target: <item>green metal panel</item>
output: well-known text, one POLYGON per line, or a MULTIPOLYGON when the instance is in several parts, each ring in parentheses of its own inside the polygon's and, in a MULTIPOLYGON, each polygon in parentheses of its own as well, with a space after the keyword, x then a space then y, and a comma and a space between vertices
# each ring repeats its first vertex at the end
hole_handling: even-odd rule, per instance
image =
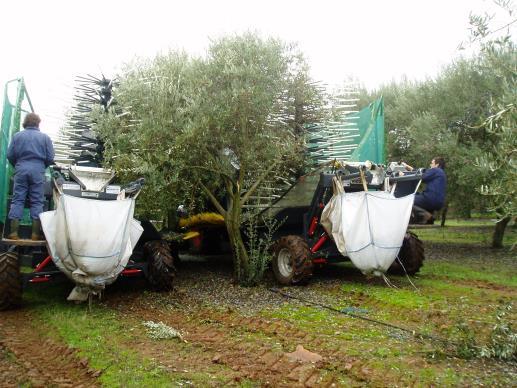
POLYGON ((33 108, 25 86, 23 78, 19 78, 7 82, 4 89, 4 101, 0 126, 0 222, 4 221, 8 211, 7 206, 9 191, 9 185, 13 170, 7 159, 7 152, 8 146, 12 138, 21 128, 22 114, 30 113, 22 107, 27 103, 33 113, 33 108), (14 87, 16 91, 16 99, 12 103, 9 98, 9 91, 13 89, 14 87))
POLYGON ((368 160, 375 163, 384 163, 384 119, 383 98, 381 97, 359 112, 346 115, 341 121, 319 125, 308 126, 306 140, 308 157, 311 165, 317 165, 334 160, 361 162, 368 160))
POLYGON ((358 113, 357 121, 361 136, 361 140, 357 147, 351 155, 349 160, 356 162, 363 162, 368 160, 374 163, 385 164, 385 149, 384 144, 385 140, 384 125, 384 112, 383 97, 373 102, 369 106, 358 113))

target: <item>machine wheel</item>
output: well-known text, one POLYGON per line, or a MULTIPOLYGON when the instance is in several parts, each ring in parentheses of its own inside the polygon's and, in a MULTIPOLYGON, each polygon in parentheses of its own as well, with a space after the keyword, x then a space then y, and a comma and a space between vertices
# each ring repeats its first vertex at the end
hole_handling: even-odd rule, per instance
POLYGON ((302 237, 292 235, 280 238, 275 244, 273 248, 273 262, 272 260, 273 271, 278 282, 283 285, 302 285, 307 283, 313 275, 313 265, 309 248, 306 242, 302 237))
POLYGON ((424 248, 422 242, 414 233, 407 231, 402 246, 398 255, 399 260, 403 263, 404 269, 401 265, 398 260, 395 260, 389 269, 389 273, 402 275, 406 273, 409 275, 413 275, 417 273, 423 265, 424 257, 424 248))
POLYGON ((168 291, 172 289, 176 270, 174 264, 174 257, 170 250, 168 243, 163 240, 155 240, 145 243, 144 248, 144 256, 148 264, 147 280, 152 288, 157 291, 168 291))
POLYGON ((20 267, 17 253, 13 252, 4 252, 0 254, 0 311, 11 309, 21 305, 22 297, 22 280, 20 274, 20 267))

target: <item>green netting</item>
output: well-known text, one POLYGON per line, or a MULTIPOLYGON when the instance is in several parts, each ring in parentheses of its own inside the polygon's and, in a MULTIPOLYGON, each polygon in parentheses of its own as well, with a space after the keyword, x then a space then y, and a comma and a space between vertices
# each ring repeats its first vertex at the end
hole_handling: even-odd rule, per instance
POLYGON ((308 126, 306 139, 308 158, 316 165, 334 160, 351 161, 359 162, 368 160, 377 163, 384 163, 384 122, 383 101, 382 97, 359 112, 348 114, 339 121, 325 124, 308 126))
POLYGON ((4 100, 1 119, 0 134, 0 223, 4 221, 8 211, 7 206, 9 191, 9 185, 13 170, 7 159, 7 148, 14 134, 20 131, 23 116, 29 112, 25 107, 29 108, 32 113, 33 107, 25 87, 23 78, 18 78, 10 81, 6 83, 4 91, 4 100), (15 94, 15 101, 11 103, 10 96, 13 91, 15 94))
POLYGON ((362 110, 357 115, 357 122, 360 133, 361 140, 356 149, 354 150, 349 159, 351 161, 363 162, 368 160, 375 163, 385 163, 384 140, 384 113, 383 98, 381 97, 362 110))

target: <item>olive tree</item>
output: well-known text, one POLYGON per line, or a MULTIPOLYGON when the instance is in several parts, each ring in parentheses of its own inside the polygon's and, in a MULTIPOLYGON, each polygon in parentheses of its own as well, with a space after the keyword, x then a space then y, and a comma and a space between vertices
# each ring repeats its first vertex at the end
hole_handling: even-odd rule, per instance
POLYGON ((184 166, 192 171, 191 179, 198 183, 219 213, 223 215, 229 238, 233 249, 236 277, 243 283, 254 282, 254 269, 250 265, 250 258, 241 233, 246 218, 242 210, 258 195, 258 191, 266 182, 270 184, 286 175, 288 170, 302 165, 304 154, 302 139, 298 134, 305 120, 314 118, 313 106, 317 103, 318 92, 307 75, 307 68, 301 56, 294 48, 274 39, 262 39, 252 33, 240 36, 226 37, 213 43, 208 52, 208 57, 199 70, 200 89, 197 94, 199 101, 190 131, 191 141, 195 146, 191 151, 184 154, 184 166), (224 188, 222 197, 216 194, 224 188))
POLYGON ((128 65, 118 79, 119 85, 114 95, 119 105, 108 115, 96 115, 97 127, 105 142, 107 163, 124 177, 145 176, 147 183, 137 210, 154 217, 164 217, 181 202, 188 202, 199 209, 207 200, 223 217, 233 251, 236 277, 241 283, 252 283, 257 280, 250 262, 249 252, 241 234, 243 224, 251 215, 244 210, 255 199, 262 187, 283 178, 291 170, 303 165, 304 152, 302 130, 304 123, 318 120, 323 92, 310 79, 306 62, 296 47, 274 39, 264 39, 254 34, 248 33, 243 35, 226 37, 213 41, 205 58, 191 58, 183 53, 172 52, 149 61, 138 60, 128 65))
MULTIPOLYGON (((480 64, 498 79, 501 93, 492 100, 491 113, 477 128, 484 130, 490 136, 491 141, 485 153, 476 160, 480 170, 489 171, 484 183, 478 190, 490 200, 490 204, 499 216, 499 220, 496 224, 492 241, 492 247, 499 248, 503 246, 503 239, 506 226, 517 213, 517 208, 515 200, 517 193, 517 167, 515 158, 517 154, 517 137, 516 133, 517 119, 517 108, 515 102, 517 98, 517 49, 509 30, 499 37, 493 38, 493 32, 501 29, 492 27, 490 17, 486 16, 472 15, 470 20, 472 28, 471 42, 479 42, 483 60, 480 64)), ((498 3, 507 13, 510 21, 514 12, 510 2, 503 2, 498 3)))

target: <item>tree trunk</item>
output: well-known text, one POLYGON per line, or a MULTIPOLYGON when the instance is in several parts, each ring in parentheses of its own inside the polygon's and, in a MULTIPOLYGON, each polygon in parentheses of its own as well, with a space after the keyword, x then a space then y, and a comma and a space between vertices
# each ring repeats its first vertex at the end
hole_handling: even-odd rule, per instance
POLYGON ((240 282, 243 280, 243 275, 246 276, 249 274, 249 256, 242 238, 240 226, 241 210, 240 197, 240 193, 234 193, 234 199, 231 200, 225 218, 225 224, 233 251, 234 261, 234 270, 236 279, 240 282))
POLYGON ((492 242, 492 248, 502 248, 503 246, 503 240, 505 229, 511 218, 510 216, 507 216, 497 222, 495 226, 492 242))

